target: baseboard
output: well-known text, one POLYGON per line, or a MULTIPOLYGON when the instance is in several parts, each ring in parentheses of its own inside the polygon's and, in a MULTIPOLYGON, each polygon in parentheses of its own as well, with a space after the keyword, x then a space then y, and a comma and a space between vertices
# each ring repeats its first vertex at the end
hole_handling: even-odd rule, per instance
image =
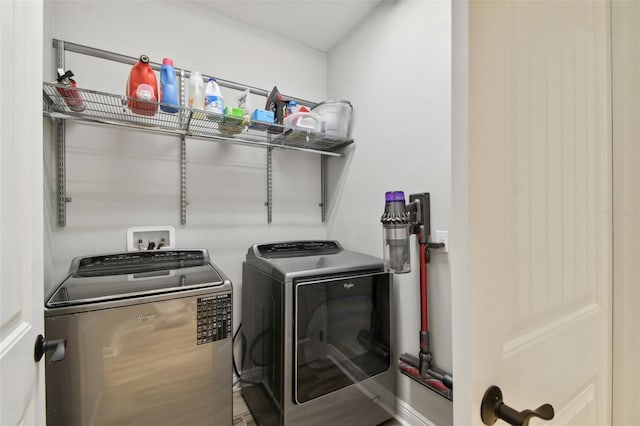
POLYGON ((406 402, 396 397, 395 418, 396 420, 406 426, 436 426, 436 425, 423 416, 406 402))

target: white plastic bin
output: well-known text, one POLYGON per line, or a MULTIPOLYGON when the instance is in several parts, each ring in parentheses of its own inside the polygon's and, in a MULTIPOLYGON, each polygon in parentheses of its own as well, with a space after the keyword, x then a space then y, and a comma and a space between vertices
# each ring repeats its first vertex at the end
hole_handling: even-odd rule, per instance
POLYGON ((293 114, 292 114, 285 117, 283 123, 284 127, 303 131, 322 132, 325 125, 325 120, 318 115, 312 112, 298 112, 293 114))
POLYGON ((345 138, 349 137, 351 120, 353 109, 352 104, 346 100, 326 100, 313 107, 312 112, 317 114, 326 121, 326 135, 345 138))

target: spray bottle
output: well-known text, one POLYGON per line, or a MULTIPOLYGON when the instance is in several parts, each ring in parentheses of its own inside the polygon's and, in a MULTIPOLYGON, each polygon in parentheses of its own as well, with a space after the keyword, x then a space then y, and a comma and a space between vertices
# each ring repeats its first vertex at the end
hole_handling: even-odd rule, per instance
POLYGON ((57 82, 66 87, 57 87, 57 91, 64 99, 69 109, 75 112, 83 112, 86 108, 80 92, 76 90, 77 86, 76 82, 71 78, 74 74, 71 70, 65 71, 62 69, 57 69, 58 75, 57 82))

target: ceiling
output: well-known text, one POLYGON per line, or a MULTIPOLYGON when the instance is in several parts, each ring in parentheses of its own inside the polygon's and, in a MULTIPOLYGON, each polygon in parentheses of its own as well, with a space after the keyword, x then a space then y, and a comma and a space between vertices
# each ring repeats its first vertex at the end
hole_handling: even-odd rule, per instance
POLYGON ((325 52, 329 50, 346 35, 379 3, 384 0, 211 0, 207 1, 192 1, 197 5, 236 20, 298 42, 325 52))

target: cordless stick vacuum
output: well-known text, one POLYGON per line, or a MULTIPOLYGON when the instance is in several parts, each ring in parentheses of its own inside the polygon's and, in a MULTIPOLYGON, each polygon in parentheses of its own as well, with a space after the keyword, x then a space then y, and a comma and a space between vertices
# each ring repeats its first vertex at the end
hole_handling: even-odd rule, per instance
POLYGON ((393 191, 385 193, 385 209, 381 219, 383 227, 384 255, 385 268, 392 273, 410 273, 410 250, 409 243, 411 234, 415 234, 419 243, 420 259, 420 298, 421 310, 420 349, 417 357, 407 353, 401 354, 399 365, 401 373, 443 396, 449 399, 453 397, 453 380, 451 375, 435 367, 432 362, 433 358, 430 350, 428 318, 427 265, 430 260, 429 249, 442 248, 443 243, 429 243, 430 227, 430 202, 428 193, 410 194, 410 204, 405 203, 404 191, 393 191))

